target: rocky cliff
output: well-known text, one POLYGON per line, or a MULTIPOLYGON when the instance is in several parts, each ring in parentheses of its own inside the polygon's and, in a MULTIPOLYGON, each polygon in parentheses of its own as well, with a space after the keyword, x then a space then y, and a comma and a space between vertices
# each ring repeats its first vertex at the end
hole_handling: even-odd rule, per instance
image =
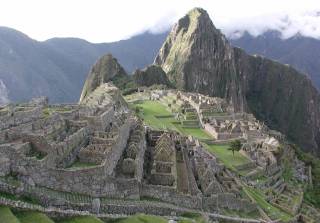
POLYGON ((118 62, 111 54, 107 54, 107 55, 101 57, 91 69, 86 80, 81 94, 80 100, 81 101, 98 87, 104 83, 111 81, 119 82, 119 80, 124 79, 128 76, 124 69, 122 67, 118 62))
POLYGON ((320 124, 320 96, 307 77, 290 67, 262 57, 256 57, 248 55, 241 49, 232 47, 221 32, 215 27, 204 9, 195 8, 178 21, 167 38, 155 60, 155 64, 160 65, 177 88, 189 91, 199 92, 203 94, 225 98, 234 105, 235 111, 251 111, 261 120, 284 133, 306 150, 320 153, 320 134, 319 130, 320 124))
POLYGON ((139 70, 139 69, 134 72, 133 77, 134 82, 139 86, 150 86, 156 84, 161 85, 165 85, 170 86, 170 82, 168 79, 166 74, 160 66, 152 65, 151 65, 141 70, 139 70))

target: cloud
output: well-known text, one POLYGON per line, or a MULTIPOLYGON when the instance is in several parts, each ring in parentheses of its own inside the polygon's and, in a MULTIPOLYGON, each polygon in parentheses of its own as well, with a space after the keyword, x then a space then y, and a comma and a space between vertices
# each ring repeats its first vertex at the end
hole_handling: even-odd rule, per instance
POLYGON ((216 27, 221 29, 225 34, 230 35, 236 31, 242 32, 246 30, 255 36, 269 29, 273 29, 281 31, 285 39, 299 32, 303 35, 320 38, 320 7, 319 0, 259 0, 180 0, 137 0, 133 1, 123 0, 114 1, 110 0, 30 0, 26 1, 16 0, 2 0, 0 11, 0 25, 15 28, 38 40, 43 40, 54 37, 79 37, 94 42, 107 42, 128 38, 143 31, 162 32, 170 28, 177 20, 194 7, 202 7, 208 11, 216 27))
POLYGON ((8 97, 8 90, 5 85, 3 81, 0 78, 0 105, 4 105, 10 102, 9 98, 8 97))
POLYGON ((237 23, 231 23, 222 25, 223 32, 228 36, 232 38, 236 38, 246 31, 250 33, 251 35, 256 36, 261 34, 268 30, 275 30, 280 32, 284 40, 298 34, 319 39, 320 39, 320 17, 316 9, 312 11, 309 11, 291 14, 271 14, 258 16, 250 18, 239 19, 237 23))

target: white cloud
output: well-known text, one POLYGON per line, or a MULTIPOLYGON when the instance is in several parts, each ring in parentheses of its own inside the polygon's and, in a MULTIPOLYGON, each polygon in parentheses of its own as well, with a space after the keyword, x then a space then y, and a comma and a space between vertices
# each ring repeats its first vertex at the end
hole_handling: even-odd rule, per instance
POLYGON ((79 37, 95 42, 102 42, 119 40, 147 30, 159 32, 168 28, 189 10, 194 7, 202 7, 208 11, 215 25, 228 35, 236 30, 247 30, 251 33, 256 35, 268 29, 282 30, 284 37, 291 36, 298 32, 304 35, 320 38, 320 16, 316 16, 320 9, 319 0, 259 0, 180 0, 137 0, 133 1, 125 0, 32 0, 25 1, 20 0, 2 0, 0 11, 0 25, 7 26, 17 29, 40 41, 53 37, 79 37))

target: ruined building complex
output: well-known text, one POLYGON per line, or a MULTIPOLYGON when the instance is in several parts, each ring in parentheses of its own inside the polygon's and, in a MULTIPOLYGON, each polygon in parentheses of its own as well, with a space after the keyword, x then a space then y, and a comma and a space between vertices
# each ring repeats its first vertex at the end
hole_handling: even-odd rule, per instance
MULTIPOLYGON (((242 194, 242 180, 253 186, 272 187, 280 193, 288 190, 281 176, 279 165, 274 155, 279 148, 280 133, 273 136, 266 126, 256 121, 252 115, 243 113, 234 113, 228 104, 222 99, 206 97, 202 95, 173 91, 152 91, 147 94, 150 99, 159 101, 174 97, 174 102, 169 106, 181 122, 188 126, 197 125, 212 135, 212 139, 204 142, 208 144, 226 142, 237 139, 244 142, 241 152, 250 159, 251 163, 237 167, 241 171, 252 169, 244 178, 240 178, 218 161, 216 157, 208 152, 201 140, 169 131, 154 130, 145 125, 128 107, 119 90, 110 83, 105 83, 96 88, 91 94, 82 100, 79 104, 49 105, 47 98, 34 99, 28 103, 3 107, 0 111, 1 126, 0 137, 0 191, 21 196, 30 196, 37 200, 42 207, 54 207, 59 209, 58 213, 65 214, 65 210, 77 212, 84 212, 101 215, 130 215, 136 213, 143 213, 168 216, 179 215, 189 211, 201 211, 209 214, 214 219, 224 218, 224 210, 230 210, 249 214, 259 212, 257 204, 242 194), (266 173, 271 178, 260 185, 251 179, 266 173), (180 110, 176 112, 174 104, 180 104, 180 110)), ((305 166, 302 165, 296 176, 308 181, 305 166)), ((10 205, 10 201, 2 200, 2 204, 10 205)), ((241 218, 234 221, 247 222, 241 218)), ((298 208, 291 211, 298 212, 298 208)))
POLYGON ((156 131, 146 128, 140 120, 129 110, 118 89, 111 84, 108 83, 101 85, 78 105, 74 104, 66 105, 49 105, 46 97, 33 100, 28 103, 16 105, 9 105, 1 109, 0 155, 0 191, 23 196, 32 196, 44 207, 55 207, 68 210, 115 214, 132 214, 138 212, 161 215, 181 214, 187 210, 201 210, 210 213, 217 213, 221 210, 228 209, 250 213, 257 209, 255 204, 241 196, 239 186, 224 166, 218 163, 215 157, 206 151, 196 139, 175 133, 156 131), (152 198, 160 202, 151 202, 152 198))

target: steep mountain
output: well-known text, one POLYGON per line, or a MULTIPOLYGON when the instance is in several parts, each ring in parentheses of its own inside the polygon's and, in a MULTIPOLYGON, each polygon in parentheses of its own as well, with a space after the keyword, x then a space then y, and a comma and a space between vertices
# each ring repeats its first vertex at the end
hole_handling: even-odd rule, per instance
POLYGON ((14 101, 18 100, 22 101, 37 95, 45 95, 52 96, 54 91, 54 99, 57 101, 63 101, 65 96, 70 93, 74 94, 76 91, 75 87, 65 74, 63 70, 46 57, 43 52, 45 49, 42 44, 31 39, 25 35, 14 30, 6 28, 0 28, 0 79, 7 88, 9 92, 9 98, 14 101))
POLYGON ((251 56, 239 48, 233 48, 221 32, 215 28, 206 11, 202 9, 197 8, 192 10, 174 26, 155 60, 155 64, 160 65, 179 89, 225 98, 234 105, 235 111, 249 111, 254 113, 259 119, 264 121, 271 127, 281 131, 306 150, 320 153, 320 95, 306 76, 300 73, 293 68, 259 56, 251 56))
POLYGON ((98 87, 104 83, 105 83, 118 79, 126 78, 128 76, 124 69, 123 68, 118 62, 116 58, 114 58, 111 54, 107 54, 99 59, 96 63, 91 69, 86 80, 80 97, 80 101, 81 101, 85 98, 98 87))
MULTIPOLYGON (((27 100, 33 97, 41 95, 48 95, 51 102, 77 102, 84 82, 91 65, 100 57, 108 53, 112 53, 123 66, 126 71, 130 73, 139 68, 143 68, 150 64, 160 48, 168 33, 156 34, 144 33, 133 37, 129 39, 111 43, 106 43, 94 44, 81 39, 73 38, 54 38, 43 42, 39 42, 31 39, 22 33, 12 29, 0 27, 0 79, 2 86, 6 86, 6 95, 14 102, 27 100)), ((282 63, 288 64, 309 75, 315 85, 319 90, 320 82, 320 41, 316 39, 299 36, 284 40, 280 38, 280 33, 271 31, 257 37, 254 37, 246 33, 239 39, 231 39, 230 42, 234 45, 243 48, 250 54, 260 54, 278 61, 282 63)))
POLYGON ((302 36, 298 34, 288 39, 281 38, 281 33, 277 31, 269 31, 257 36, 253 36, 246 32, 240 38, 234 39, 230 39, 230 42, 235 46, 241 47, 251 54, 259 54, 278 61, 282 63, 291 65, 302 72, 307 74, 311 79, 316 87, 320 90, 320 41, 317 39, 302 36))
POLYGON ((108 53, 112 53, 124 67, 124 69, 130 73, 138 68, 142 68, 151 63, 164 40, 167 34, 156 34, 144 33, 128 39, 112 43, 108 43, 94 44, 81 39, 71 38, 56 38, 41 42, 35 41, 24 34, 15 30, 4 27, 0 27, 0 81, 7 87, 9 99, 15 102, 24 101, 36 96, 47 95, 51 102, 76 102, 79 98, 84 81, 91 65, 100 57, 108 53))
POLYGON ((167 85, 167 86, 171 85, 170 81, 168 79, 166 74, 160 66, 152 65, 151 65, 141 70, 137 69, 134 73, 133 75, 133 79, 138 86, 150 86, 155 84, 160 85, 167 85))

